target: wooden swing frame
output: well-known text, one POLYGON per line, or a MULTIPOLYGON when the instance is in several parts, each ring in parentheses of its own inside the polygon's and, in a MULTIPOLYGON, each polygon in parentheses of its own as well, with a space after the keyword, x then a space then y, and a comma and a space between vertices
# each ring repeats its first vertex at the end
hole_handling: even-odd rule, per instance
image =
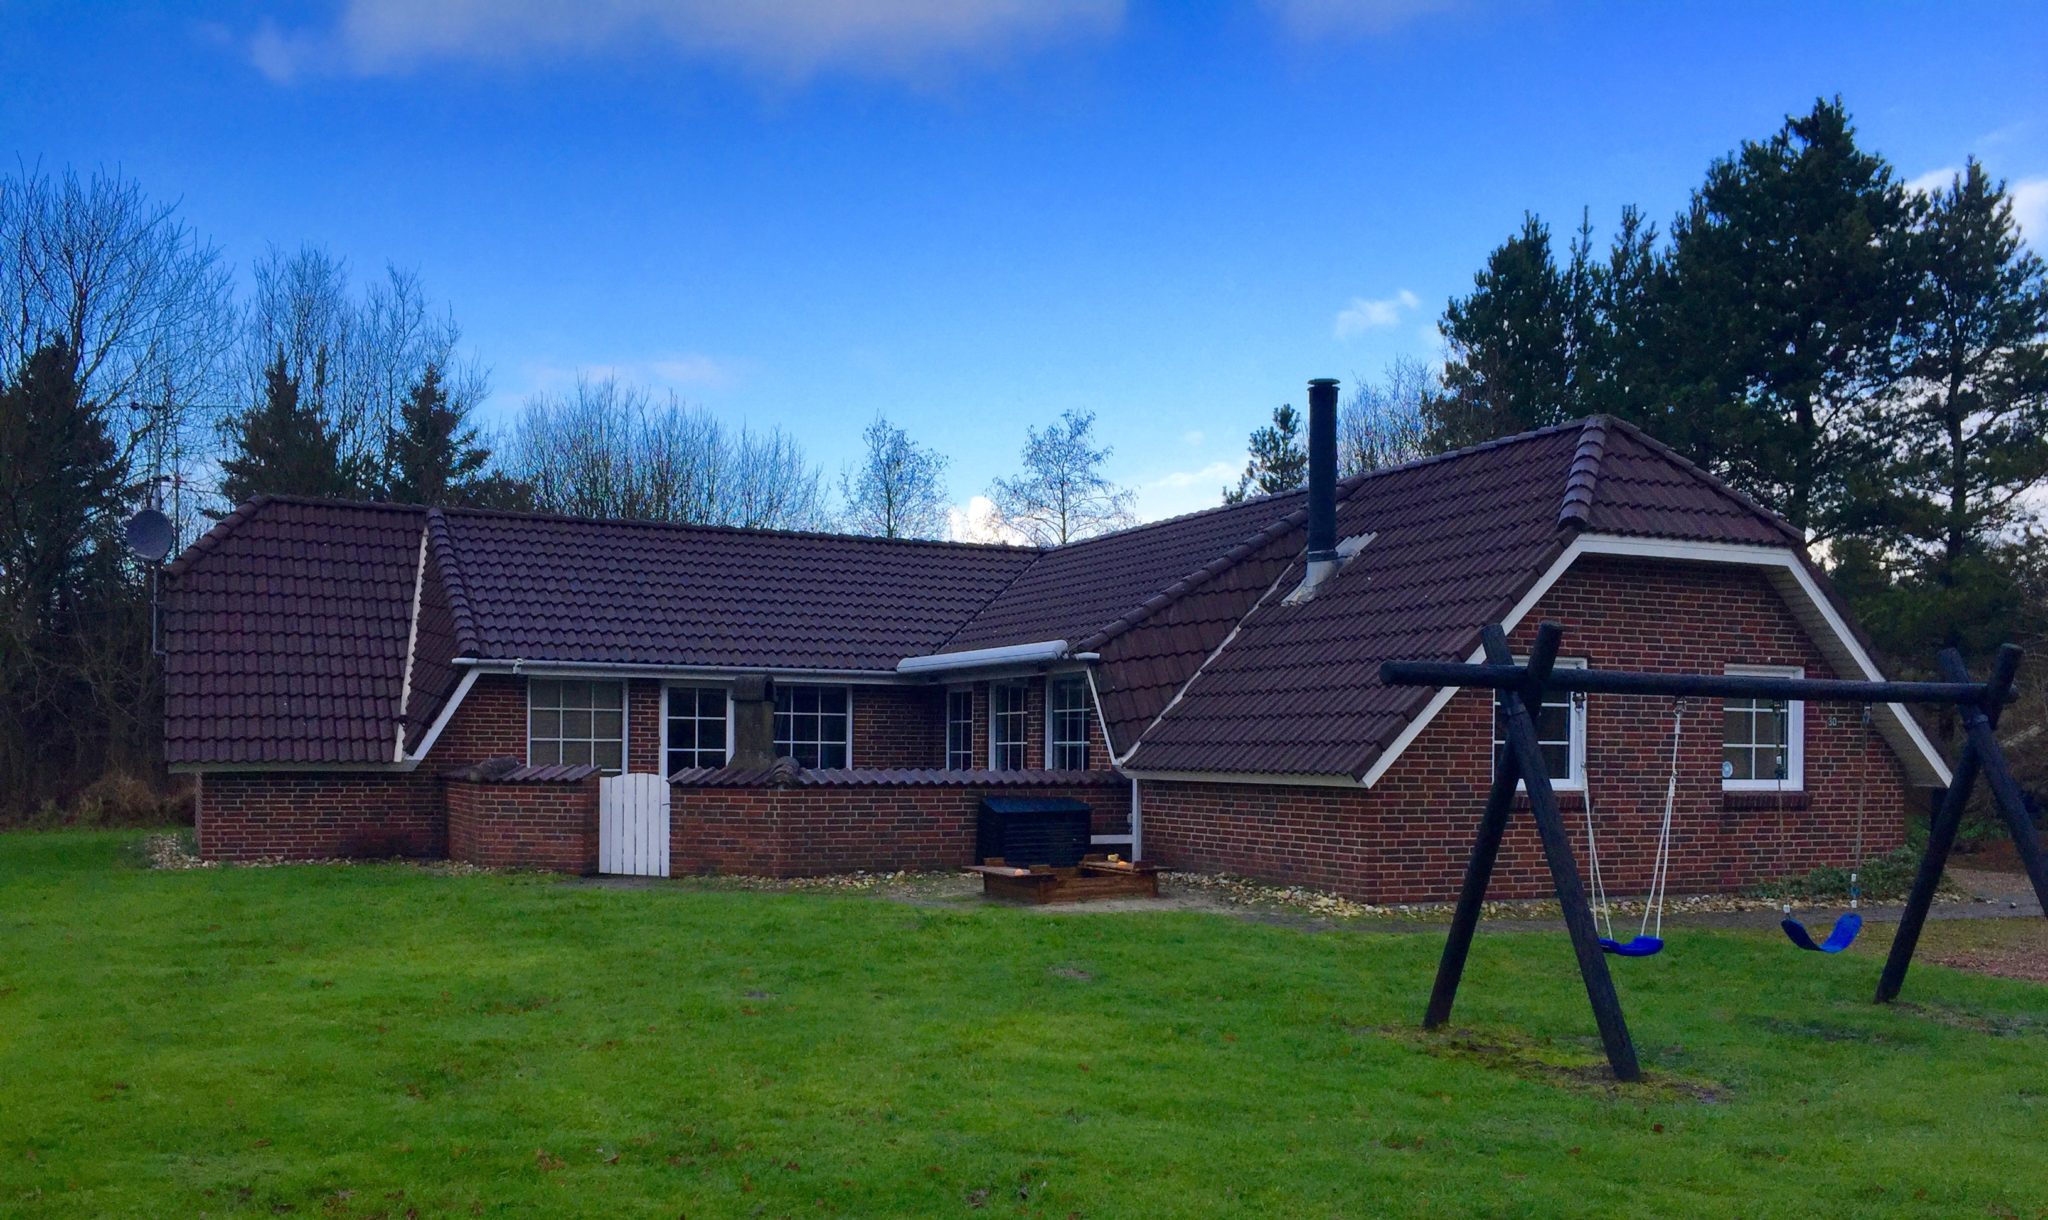
POLYGON ((1483 663, 1394 661, 1380 667, 1387 685, 1494 689, 1500 693, 1506 737, 1466 868, 1457 904, 1423 1023, 1425 1029, 1441 1028, 1449 1019, 1518 786, 1525 787, 1556 894, 1609 1063, 1617 1080, 1640 1080, 1640 1065, 1598 937, 1580 872, 1538 742, 1534 717, 1548 691, 1879 704, 1911 701, 1957 707, 1966 734, 1950 783, 1930 825, 1928 841, 1873 1001, 1890 1002, 1899 993, 1974 787, 1980 777, 1988 783, 2038 898, 2048 913, 2048 866, 2019 785, 1994 734, 2001 711, 2011 698, 2023 652, 2009 643, 1998 653, 1987 681, 1973 682, 1959 652, 1949 648, 1937 660, 1944 682, 1893 682, 1736 675, 1666 674, 1555 667, 1564 628, 1549 621, 1539 625, 1527 664, 1515 663, 1501 624, 1482 629, 1483 663))

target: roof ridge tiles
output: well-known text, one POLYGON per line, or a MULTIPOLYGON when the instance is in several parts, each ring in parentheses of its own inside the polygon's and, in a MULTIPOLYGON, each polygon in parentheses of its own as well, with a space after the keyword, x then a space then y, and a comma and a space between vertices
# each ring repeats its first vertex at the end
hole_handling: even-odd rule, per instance
POLYGON ((1558 517, 1559 526, 1582 528, 1590 524, 1591 512, 1605 451, 1608 426, 1612 421, 1610 416, 1597 415, 1586 420, 1581 429, 1579 442, 1566 476, 1563 500, 1558 517))
POLYGON ((480 651, 480 641, 461 568, 458 551, 448 530, 445 512, 439 508, 428 509, 425 527, 438 567, 443 590, 455 628, 455 651, 458 656, 476 656, 480 651))
POLYGON ((820 530, 785 529, 698 522, 650 520, 470 507, 452 507, 443 511, 452 516, 591 525, 663 531, 699 531, 762 537, 773 537, 920 548, 1001 552, 1036 555, 1046 554, 1049 548, 1005 543, 989 543, 942 539, 887 537, 820 530))

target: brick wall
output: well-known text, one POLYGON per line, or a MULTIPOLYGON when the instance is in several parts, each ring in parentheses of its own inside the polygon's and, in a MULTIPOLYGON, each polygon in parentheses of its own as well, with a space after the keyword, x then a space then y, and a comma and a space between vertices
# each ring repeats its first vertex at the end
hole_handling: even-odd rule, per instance
POLYGON ((865 769, 935 768, 944 766, 945 688, 938 686, 885 686, 859 685, 851 687, 853 722, 853 767, 865 769))
POLYGON ((1074 797, 1093 806, 1096 834, 1125 833, 1128 829, 1128 782, 1106 776, 1103 782, 1060 785, 922 782, 821 784, 788 787, 673 788, 671 810, 671 863, 674 874, 715 873, 799 876, 863 869, 948 868, 972 863, 978 810, 983 796, 1074 797))
POLYGON ((452 859, 491 868, 525 868, 582 874, 595 873, 598 859, 597 778, 568 783, 514 783, 449 780, 444 785, 447 820, 447 855, 452 859))
MULTIPOLYGON (((1143 782, 1144 854, 1163 863, 1315 886, 1373 902, 1432 901, 1454 898, 1491 776, 1491 697, 1484 691, 1459 693, 1373 788, 1143 782)), ((1824 864, 1847 865, 1853 856, 1859 784, 1868 777, 1865 854, 1881 854, 1902 842, 1909 789, 1895 755, 1861 725, 1861 706, 1810 702, 1805 710, 1803 793, 1724 793, 1719 780, 1722 728, 1719 701, 1694 701, 1682 738, 1670 886, 1673 893, 1725 890, 1824 864)), ((1717 673, 1729 664, 1800 665, 1810 678, 1835 676, 1762 574, 1718 567, 1587 558, 1565 575, 1511 638, 1524 651, 1545 618, 1566 626, 1564 654, 1600 668, 1717 673)), ((1672 708, 1665 697, 1594 696, 1587 708, 1587 767, 1603 868, 1611 894, 1639 894, 1647 888, 1668 775, 1672 708)), ((1511 821, 1490 894, 1503 898, 1548 895, 1549 876, 1531 820, 1524 812, 1511 821)), ((1584 855, 1584 796, 1560 793, 1575 848, 1584 855)))
POLYGON ((438 857, 446 854, 446 823, 441 811, 437 782, 414 773, 267 771, 259 772, 212 772, 199 775, 196 822, 199 853, 207 859, 242 860, 279 857, 297 859, 397 856, 438 857))

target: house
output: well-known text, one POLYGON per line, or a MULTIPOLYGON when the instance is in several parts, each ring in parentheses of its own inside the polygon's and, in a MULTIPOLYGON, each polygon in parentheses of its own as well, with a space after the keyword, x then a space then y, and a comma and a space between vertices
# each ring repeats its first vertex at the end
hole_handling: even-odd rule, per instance
MULTIPOLYGON (((1098 844, 1177 867, 1224 871, 1388 902, 1452 897, 1493 765, 1493 710, 1488 692, 1389 688, 1376 671, 1389 658, 1472 660, 1481 626, 1500 620, 1521 647, 1546 618, 1567 627, 1565 663, 1629 669, 1876 677, 1868 650, 1789 526, 1626 423, 1595 417, 1340 481, 1319 449, 1309 487, 1046 550, 279 498, 241 505, 168 568, 163 593, 169 765, 198 776, 198 846, 210 859, 410 854, 573 871, 813 873, 971 863, 979 802, 989 796, 1058 796, 1088 803, 1098 844)), ((1945 763, 1903 708, 1733 704, 1682 708, 1672 890, 1717 890, 1849 858, 1860 822, 1866 852, 1897 845, 1914 791, 1947 784, 1945 763)), ((1569 818, 1596 818, 1610 889, 1645 886, 1674 752, 1671 700, 1560 696, 1540 724, 1569 818)), ((1517 819, 1496 872, 1495 893, 1547 893, 1547 875, 1529 819, 1517 819)), ((1312 435, 1334 409, 1334 386, 1312 389, 1312 435)))

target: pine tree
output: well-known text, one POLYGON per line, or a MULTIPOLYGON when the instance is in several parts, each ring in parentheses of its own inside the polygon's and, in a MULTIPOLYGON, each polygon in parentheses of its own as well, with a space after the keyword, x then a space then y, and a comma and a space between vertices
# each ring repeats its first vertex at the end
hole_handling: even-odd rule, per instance
POLYGON ((1575 298, 1586 278, 1576 259, 1570 275, 1560 270, 1552 252, 1549 227, 1534 214, 1525 217, 1522 229, 1490 254, 1469 295, 1449 302, 1440 326, 1451 348, 1443 375, 1444 392, 1428 405, 1428 419, 1436 447, 1449 449, 1558 422, 1574 416, 1574 320, 1585 312, 1586 302, 1575 298))
POLYGON ((1306 483, 1308 458, 1301 432, 1302 417, 1290 404, 1284 404, 1274 410, 1271 424, 1253 430, 1248 439, 1250 458, 1235 489, 1225 487, 1223 497, 1226 504, 1241 503, 1249 497, 1292 490, 1306 483))
POLYGON ((1664 438, 1780 512, 1816 541, 1834 536, 1853 525, 1858 487, 1871 485, 1882 457, 1871 409, 1899 375, 1893 359, 1912 291, 1908 200, 1883 158, 1858 148, 1848 114, 1837 98, 1789 120, 1766 142, 1747 142, 1714 166, 1673 229, 1671 272, 1660 295, 1673 410, 1664 438))
POLYGON ((477 429, 468 424, 470 405, 450 399, 438 365, 430 362, 401 405, 399 426, 386 441, 386 465, 393 473, 383 496, 396 502, 448 507, 524 508, 531 497, 517 480, 488 470, 492 455, 477 429))
POLYGON ((230 454, 221 459, 221 491, 230 503, 239 504, 260 493, 345 498, 362 494, 358 481, 341 460, 337 439, 318 403, 319 385, 324 383, 324 357, 315 361, 315 402, 302 404, 300 382, 288 371, 282 347, 265 371, 264 401, 231 419, 226 427, 230 454))
POLYGON ((1912 260, 1917 272, 1913 317, 1904 346, 1904 378, 1884 405, 1885 433, 1892 454, 1882 486, 1866 489, 1868 547, 1857 556, 1885 579, 1864 578, 1866 610, 1884 646, 1902 655, 1925 655, 1945 645, 1985 652, 2020 628, 2039 567, 2024 555, 2040 543, 2041 510, 2034 495, 2048 480, 2048 274, 2041 259, 2022 244, 2007 191, 1972 159, 1948 187, 1917 203, 1912 260))

